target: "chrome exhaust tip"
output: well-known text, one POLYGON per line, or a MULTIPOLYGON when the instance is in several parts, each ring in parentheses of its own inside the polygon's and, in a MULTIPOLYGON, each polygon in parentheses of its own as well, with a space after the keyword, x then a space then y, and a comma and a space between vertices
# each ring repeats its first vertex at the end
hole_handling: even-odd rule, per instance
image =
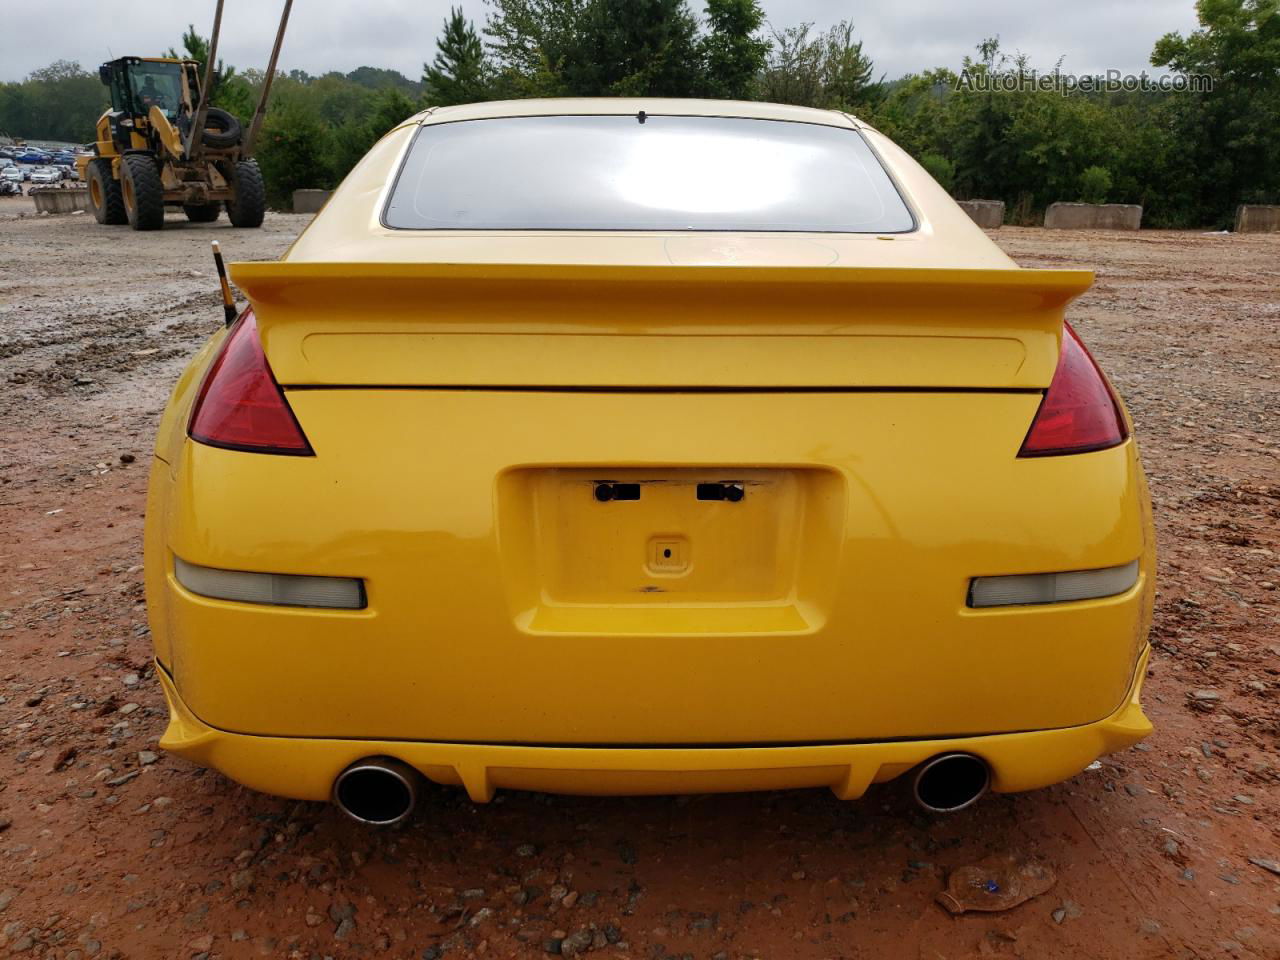
POLYGON ((401 761, 392 758, 378 757, 358 761, 344 770, 334 782, 333 801, 337 807, 354 820, 365 825, 390 826, 402 822, 409 817, 416 805, 420 776, 416 770, 401 761))
POLYGON ((985 761, 973 755, 964 753, 946 753, 932 758, 918 767, 911 782, 913 797, 922 809, 934 813, 954 813, 971 806, 988 790, 990 783, 990 770, 985 761))

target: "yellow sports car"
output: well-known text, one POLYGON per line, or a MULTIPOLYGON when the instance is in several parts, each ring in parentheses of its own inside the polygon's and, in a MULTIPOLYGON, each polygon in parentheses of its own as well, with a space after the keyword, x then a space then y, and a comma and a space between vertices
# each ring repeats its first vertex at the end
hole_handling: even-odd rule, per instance
POLYGON ((360 821, 387 824, 409 816, 422 783, 458 785, 479 802, 503 788, 609 795, 828 786, 842 799, 907 773, 920 804, 935 811, 962 809, 987 790, 1022 791, 1058 782, 1151 731, 1139 704, 1154 583, 1154 542, 1147 489, 1126 412, 1063 313, 1093 281, 1090 271, 1018 269, 907 153, 846 113, 753 103, 605 99, 520 101, 430 110, 396 127, 361 161, 281 261, 231 265, 249 308, 197 355, 180 379, 159 430, 148 503, 146 581, 157 668, 172 715, 161 746, 263 792, 335 803, 360 821))

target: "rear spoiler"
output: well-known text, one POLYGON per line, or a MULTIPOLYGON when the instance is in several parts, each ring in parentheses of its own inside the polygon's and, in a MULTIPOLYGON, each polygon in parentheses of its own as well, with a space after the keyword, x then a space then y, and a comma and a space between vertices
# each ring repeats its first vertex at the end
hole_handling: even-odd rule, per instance
POLYGON ((231 263, 231 276, 255 308, 266 352, 279 381, 290 386, 355 385, 650 388, 729 387, 1045 389, 1053 375, 1065 307, 1092 284, 1093 272, 1078 270, 392 263, 283 262, 231 263))

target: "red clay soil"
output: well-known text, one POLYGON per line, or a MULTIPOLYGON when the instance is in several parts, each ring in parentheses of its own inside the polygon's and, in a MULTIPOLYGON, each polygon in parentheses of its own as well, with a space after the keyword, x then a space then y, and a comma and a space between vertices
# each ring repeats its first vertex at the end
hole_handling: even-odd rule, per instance
MULTIPOLYGON (((0 209, 0 818, 0 957, 455 957, 595 954, 623 958, 957 958, 985 955, 1034 958, 1280 958, 1280 756, 1277 752, 1280 548, 1280 237, 999 230, 992 235, 1024 266, 1095 266, 1100 282, 1072 312, 1077 327, 1128 401, 1143 445, 1159 522, 1160 578, 1146 706, 1157 727, 1152 739, 1057 787, 1026 795, 993 796, 951 819, 926 818, 892 785, 845 804, 822 792, 632 799, 577 799, 510 793, 477 807, 454 789, 432 793, 409 825, 388 831, 361 829, 328 806, 268 798, 156 750, 166 711, 152 671, 139 568, 147 461, 156 420, 178 369, 221 318, 206 246, 216 236, 233 260, 276 257, 306 221, 273 215, 261 232, 172 221, 161 235, 102 228, 83 217, 5 219, 0 209), (951 871, 993 854, 1027 856, 1057 872, 1054 888, 1007 913, 951 917, 934 902, 951 871)), ((573 697, 571 684, 546 696, 573 697)))

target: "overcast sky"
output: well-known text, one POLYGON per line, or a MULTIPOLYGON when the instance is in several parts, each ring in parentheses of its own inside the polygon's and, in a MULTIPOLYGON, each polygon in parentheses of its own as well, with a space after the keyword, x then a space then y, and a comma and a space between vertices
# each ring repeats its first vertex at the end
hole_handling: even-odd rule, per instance
MULTIPOLYGON (((1030 54, 1033 64, 1046 70, 1063 54, 1065 72, 1093 73, 1112 68, 1132 73, 1146 68, 1154 41, 1170 30, 1185 32, 1196 27, 1193 0, 1076 0, 1072 4, 1033 0, 859 0, 762 0, 774 27, 811 20, 821 27, 847 17, 852 20, 879 72, 891 77, 936 66, 956 66, 984 36, 1000 35, 1004 49, 1030 54)), ((5 10, 10 22, 0 29, 0 80, 15 80, 56 59, 77 60, 88 70, 114 55, 157 55, 178 41, 190 18, 205 35, 211 28, 215 0, 115 0, 111 3, 41 1, 5 10)), ((345 72, 363 64, 396 69, 416 79, 430 55, 451 0, 297 0, 280 61, 284 69, 300 68, 315 74, 334 69, 345 72)), ((226 0, 220 54, 238 67, 265 67, 283 0, 226 0)), ((461 0, 464 11, 481 25, 487 12, 483 0, 461 0)), ((700 10, 703 0, 691 0, 690 6, 700 10)))

